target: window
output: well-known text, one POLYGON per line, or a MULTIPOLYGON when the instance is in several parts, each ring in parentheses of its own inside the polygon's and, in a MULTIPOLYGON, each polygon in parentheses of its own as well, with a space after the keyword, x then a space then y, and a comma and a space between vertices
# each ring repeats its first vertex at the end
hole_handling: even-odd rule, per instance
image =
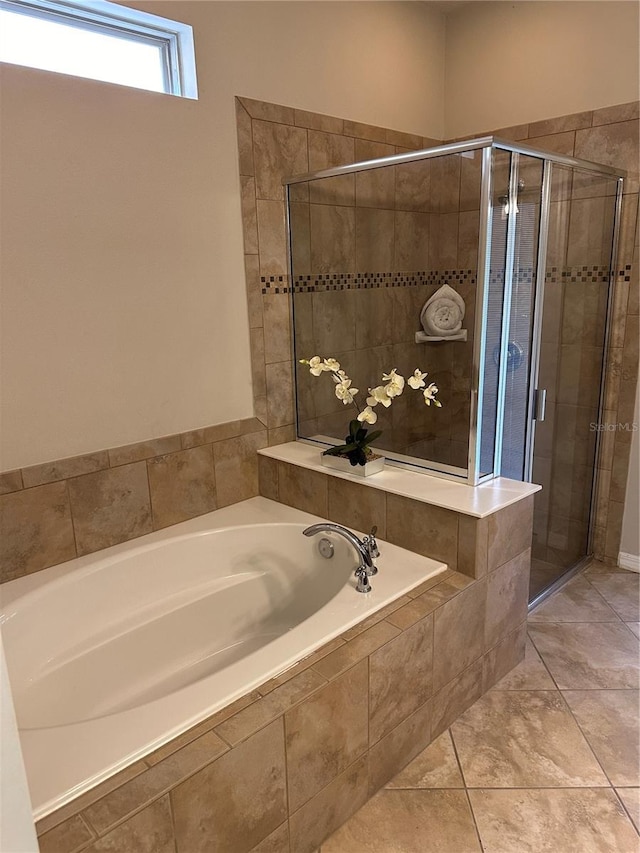
POLYGON ((0 0, 0 61, 197 99, 193 34, 190 26, 103 0, 65 0, 0 0))

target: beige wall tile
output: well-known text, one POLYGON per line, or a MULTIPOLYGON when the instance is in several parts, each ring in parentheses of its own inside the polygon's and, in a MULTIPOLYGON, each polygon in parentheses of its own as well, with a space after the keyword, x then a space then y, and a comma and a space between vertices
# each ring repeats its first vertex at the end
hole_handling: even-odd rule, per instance
POLYGON ((422 137, 418 135, 394 130, 387 129, 385 141, 390 144, 404 148, 413 150, 417 150, 423 148, 422 137))
POLYGON ((311 269, 313 273, 354 272, 356 268, 355 261, 355 209, 346 207, 322 204, 311 204, 310 209, 311 249, 311 269))
POLYGON ((276 502, 279 498, 278 479, 278 461, 265 456, 259 455, 258 460, 259 490, 259 494, 276 502))
POLYGON ((74 800, 38 821, 36 825, 37 834, 41 835, 96 802, 121 786, 126 782, 146 772, 149 767, 142 761, 138 761, 123 770, 115 774, 102 783, 96 786, 74 800))
POLYGON ((265 363, 269 363, 286 361, 291 358, 292 350, 290 304, 288 295, 284 294, 263 295, 265 363))
POLYGON ((340 648, 325 657, 314 665, 314 669, 324 677, 328 679, 334 678, 349 669, 389 641, 400 634, 400 630, 384 621, 377 624, 360 634, 340 648))
POLYGON ((12 471, 8 471, 0 473, 0 495, 8 494, 23 489, 22 472, 20 468, 12 471))
POLYGON ((485 652, 494 646, 526 619, 529 587, 529 577, 531 561, 531 550, 528 549, 490 573, 487 579, 487 597, 485 631, 485 652))
POLYGON ((87 554, 142 535, 153 530, 146 462, 138 462, 105 471, 86 475, 68 481, 78 555, 87 554))
POLYGON ((428 616, 417 623, 376 651, 369 657, 369 737, 372 744, 378 741, 426 702, 432 691, 433 655, 433 616, 428 616))
POLYGON ((386 496, 384 492, 335 477, 329 477, 328 484, 328 518, 354 529, 367 533, 377 525, 377 536, 384 539, 386 535, 386 496))
MULTIPOLYGON (((366 124, 345 119, 343 132, 347 136, 355 137, 361 140, 367 140, 379 142, 386 142, 386 129, 366 124)), ((361 159, 359 155, 357 159, 361 159)))
POLYGON ((244 250, 245 254, 256 254, 258 251, 258 229, 255 184, 255 178, 247 176, 240 176, 241 196, 241 204, 243 227, 244 250))
POLYGON ((599 109, 593 112, 593 126, 620 122, 640 118, 640 101, 632 101, 632 102, 599 109))
MULTIPOLYGON (((355 349, 356 335, 356 319, 357 307, 354 293, 350 291, 334 292, 320 292, 312 294, 311 304, 312 308, 313 342, 317 348, 318 352, 310 352, 307 358, 319 353, 322 357, 335 357, 337 353, 342 353, 355 349)), ((331 385, 329 381, 324 386, 325 390, 332 395, 331 385)), ((318 384, 313 384, 314 395, 318 393, 318 384)), ((317 382, 323 377, 313 377, 317 382)))
MULTIPOLYGON (((394 205, 395 195, 395 177, 393 168, 384 167, 356 173, 356 207, 369 207, 392 210, 394 205)), ((370 160, 389 156, 395 153, 394 146, 377 142, 360 139, 356 139, 355 148, 355 156, 357 161, 370 160)))
POLYGON ((486 580, 479 581, 436 610, 434 618, 433 689, 437 692, 484 653, 484 637, 486 580))
POLYGON ((293 276, 309 275, 311 271, 311 236, 310 209, 307 201, 303 202, 291 201, 289 211, 291 235, 291 259, 293 276))
POLYGON ((171 792, 177 849, 195 853, 208 853, 212 850, 250 850, 281 826, 287 816, 286 799, 286 779, 283 722, 279 719, 187 780, 171 792))
POLYGON ((575 138, 575 131, 566 131, 547 135, 537 136, 534 137, 530 135, 526 142, 533 147, 561 154, 572 156, 574 152, 575 138))
POLYGON ((181 450, 181 435, 173 435, 149 441, 136 443, 108 450, 109 463, 111 467, 115 467, 119 465, 128 464, 158 456, 175 452, 181 450))
MULTIPOLYGON (((344 119, 297 109, 294 112, 296 126, 302 127, 334 134, 342 134, 344 129, 344 119)), ((315 170, 315 166, 310 165, 310 169, 315 170)))
POLYGON ((383 738, 371 747, 369 755, 369 794, 372 795, 398 773, 430 743, 431 715, 431 701, 428 701, 403 721, 383 738))
POLYGON ((367 661, 362 661, 353 668, 321 689, 314 695, 292 710, 286 713, 285 720, 289 811, 294 812, 315 795, 367 751, 368 745, 368 669, 367 661))
POLYGON ((365 756, 359 759, 326 787, 290 817, 291 849, 299 853, 314 853, 325 839, 340 826, 365 803, 368 797, 368 758, 365 756))
POLYGON ((483 692, 487 691, 524 660, 527 632, 526 622, 523 622, 519 627, 503 639, 485 654, 483 664, 483 692))
POLYGON ((431 171, 431 211, 436 213, 457 212, 459 205, 460 183, 460 162, 461 158, 457 155, 447 155, 433 160, 431 171))
POLYGON ((289 827, 288 822, 285 822, 250 851, 250 853, 290 853, 289 838, 289 827))
POLYGON ((628 176, 625 180, 625 192, 638 192, 638 173, 640 160, 638 150, 639 138, 638 123, 637 119, 576 131, 575 156, 584 159, 622 169, 628 171, 628 176))
POLYGON ((588 111, 540 121, 530 124, 528 134, 529 137, 539 137, 557 133, 591 127, 592 121, 592 112, 588 111))
POLYGON ((283 503, 301 510, 326 518, 328 513, 328 476, 321 473, 307 470, 285 463, 279 462, 279 500, 283 503))
POLYGON ((356 234, 356 264, 355 271, 360 272, 368 272, 387 271, 393 269, 394 247, 394 210, 380 210, 373 207, 362 208, 358 207, 355 212, 356 234))
POLYGON ((274 446, 296 440, 296 433, 294 425, 292 424, 268 430, 268 446, 274 446))
POLYGON ((285 124, 294 124, 295 112, 293 108, 274 104, 244 97, 237 97, 250 116, 254 119, 285 124))
POLYGON ((88 848, 89 853, 118 853, 118 851, 127 851, 127 853, 174 853, 175 845, 169 797, 165 796, 122 824, 88 848))
POLYGON ((253 497, 259 494, 258 468, 258 460, 257 451, 267 446, 267 437, 265 429, 257 432, 213 444, 213 452, 217 498, 217 505, 221 507, 253 497))
MULTIPOLYGON (((364 291, 356 291, 354 300, 356 313, 356 347, 360 352, 361 358, 357 358, 357 369, 353 374, 366 398, 367 388, 382 381, 382 373, 390 369, 387 362, 380 368, 380 358, 384 359, 389 357, 389 350, 381 350, 382 347, 387 347, 393 343, 393 330, 389 321, 392 315, 394 302, 392 288, 381 288, 364 291), (378 352, 371 352, 374 347, 378 352)), ((377 411, 379 423, 382 419, 384 410, 380 406, 377 411)), ((354 409, 348 410, 350 414, 355 414, 354 409)))
POLYGON ((105 469, 109 467, 109 454, 105 451, 99 452, 30 467, 22 469, 22 479, 25 488, 41 485, 51 482, 62 480, 105 469))
POLYGON ((395 211, 409 211, 430 212, 430 190, 431 160, 426 159, 398 165, 395 170, 396 176, 395 193, 395 211))
POLYGON ((489 516, 488 545, 488 569, 491 571, 524 551, 531 546, 532 532, 533 498, 529 497, 489 516))
POLYGON ((247 254, 244 256, 245 266, 245 276, 247 297, 249 318, 249 324, 251 329, 263 326, 263 313, 262 292, 260 279, 259 258, 258 254, 247 254))
POLYGON ((265 696, 247 707, 217 726, 216 731, 226 741, 234 746, 245 740, 256 732, 322 687, 326 680, 313 670, 305 670, 277 688, 272 690, 265 696))
POLYGON ((252 121, 250 116, 238 98, 235 99, 236 117, 236 123, 238 142, 239 164, 240 175, 245 175, 249 176, 254 175, 253 140, 252 139, 252 121))
POLYGON ((605 545, 605 556, 617 561, 620 545, 622 522, 622 518, 625 505, 621 502, 610 500, 608 509, 605 545))
POLYGON ((213 457, 210 444, 199 447, 153 458, 147 462, 154 530, 159 529, 217 509, 216 496, 216 483, 214 474, 213 457))
POLYGON ((38 838, 39 853, 73 853, 85 847, 88 842, 95 839, 95 834, 87 825, 80 816, 76 815, 38 838))
POLYGON ((270 429, 294 423, 293 381, 292 376, 292 365, 290 361, 266 364, 267 418, 267 424, 270 429))
POLYGON ((284 200, 283 178, 303 174, 309 171, 307 148, 307 133, 305 129, 289 125, 253 120, 253 138, 256 186, 256 198, 261 199, 284 200))
MULTIPOLYGON (((266 276, 287 275, 287 266, 284 203, 280 201, 260 200, 256 201, 260 264, 260 274, 266 276)), ((246 253, 251 253, 245 248, 246 253)))
POLYGON ((0 551, 1 581, 4 582, 76 557, 76 551, 69 499, 66 482, 45 485, 0 496, 0 551))
POLYGON ((83 815, 92 827, 101 835, 108 831, 129 815, 168 791, 183 780, 220 756, 228 750, 228 746, 213 732, 209 731, 170 755, 165 759, 122 785, 84 809, 83 815))
POLYGON ((387 498, 387 531, 386 538, 392 543, 429 557, 446 562, 450 568, 457 569, 458 516, 454 512, 399 496, 389 494, 387 498))
POLYGON ((457 571, 475 578, 483 577, 487 573, 488 550, 488 519, 477 519, 460 513, 458 523, 458 540, 457 571))
POLYGON ((254 397, 266 395, 265 343, 263 328, 254 328, 250 330, 250 351, 253 387, 253 393, 254 397))
MULTIPOLYGON (((428 213, 408 211, 395 211, 395 270, 405 270, 410 271, 423 270, 429 267, 429 239, 430 217, 428 213)), ((418 320, 415 327, 419 326, 418 320)))
POLYGON ((433 740, 450 726, 454 721, 482 695, 483 661, 478 660, 434 695, 433 700, 432 733, 433 740))

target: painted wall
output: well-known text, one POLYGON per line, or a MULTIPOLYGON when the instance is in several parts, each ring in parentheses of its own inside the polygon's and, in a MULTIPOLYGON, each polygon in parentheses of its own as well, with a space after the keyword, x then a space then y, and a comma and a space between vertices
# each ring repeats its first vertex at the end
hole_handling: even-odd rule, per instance
POLYGON ((8 65, 2 67, 1 141, 2 209, 2 373, 0 471, 252 416, 252 402, 234 105, 235 94, 435 137, 443 135, 444 16, 414 2, 337 3, 183 2, 130 4, 194 26, 200 99, 192 101, 8 65))
POLYGON ((636 391, 634 422, 637 431, 632 436, 628 478, 627 483, 620 549, 621 553, 634 556, 640 560, 640 531, 639 527, 640 511, 640 384, 636 391))
POLYGON ((465 4, 447 17, 445 87, 445 129, 447 139, 479 133, 495 128, 516 125, 637 100, 639 96, 638 29, 639 6, 637 2, 598 0, 591 2, 525 2, 474 2, 465 4))

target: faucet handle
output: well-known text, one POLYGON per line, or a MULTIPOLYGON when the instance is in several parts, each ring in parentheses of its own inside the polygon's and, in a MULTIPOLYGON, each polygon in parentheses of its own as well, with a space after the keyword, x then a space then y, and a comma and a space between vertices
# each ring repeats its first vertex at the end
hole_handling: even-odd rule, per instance
POLYGON ((363 564, 356 569, 355 574, 358 580, 357 579, 356 591, 362 593, 367 593, 371 591, 371 586, 369 583, 369 573, 363 564))
POLYGON ((363 543, 367 549, 369 554, 372 558, 379 557, 380 553, 377 543, 376 536, 377 530, 377 526, 373 524, 370 534, 365 536, 363 540, 363 543))

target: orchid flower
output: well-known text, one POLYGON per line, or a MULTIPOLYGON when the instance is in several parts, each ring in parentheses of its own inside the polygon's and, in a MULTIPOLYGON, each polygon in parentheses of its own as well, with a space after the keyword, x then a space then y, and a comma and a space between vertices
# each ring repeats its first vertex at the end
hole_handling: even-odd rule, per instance
POLYGON ((369 390, 370 395, 366 400, 367 406, 372 407, 380 403, 387 408, 390 406, 392 401, 389 395, 388 395, 384 386, 377 386, 378 387, 369 390))
POLYGON ((336 359, 331 358, 324 359, 323 366, 324 371, 330 371, 336 373, 340 373, 341 375, 345 375, 341 368, 340 363, 336 359))
POLYGON ((359 421, 362 423, 374 424, 377 420, 377 415, 369 405, 363 411, 358 414, 357 419, 359 421))
POLYGON ((354 397, 360 390, 356 388, 351 388, 351 380, 349 379, 336 382, 335 393, 336 397, 342 401, 344 405, 354 403, 354 397))
POLYGON ((396 372, 398 371, 394 368, 389 374, 383 374, 382 380, 388 380, 388 384, 385 387, 385 391, 388 397, 392 398, 398 396, 403 392, 405 381, 403 377, 396 372))
POLYGON ((412 389, 417 390, 425 387, 424 379, 429 374, 423 373, 418 369, 416 369, 413 375, 407 380, 409 385, 412 389))
POLYGON ((425 400, 426 405, 429 406, 432 402, 438 407, 442 406, 441 402, 436 399, 435 396, 438 392, 438 388, 435 383, 431 383, 430 385, 426 387, 423 393, 425 400))

